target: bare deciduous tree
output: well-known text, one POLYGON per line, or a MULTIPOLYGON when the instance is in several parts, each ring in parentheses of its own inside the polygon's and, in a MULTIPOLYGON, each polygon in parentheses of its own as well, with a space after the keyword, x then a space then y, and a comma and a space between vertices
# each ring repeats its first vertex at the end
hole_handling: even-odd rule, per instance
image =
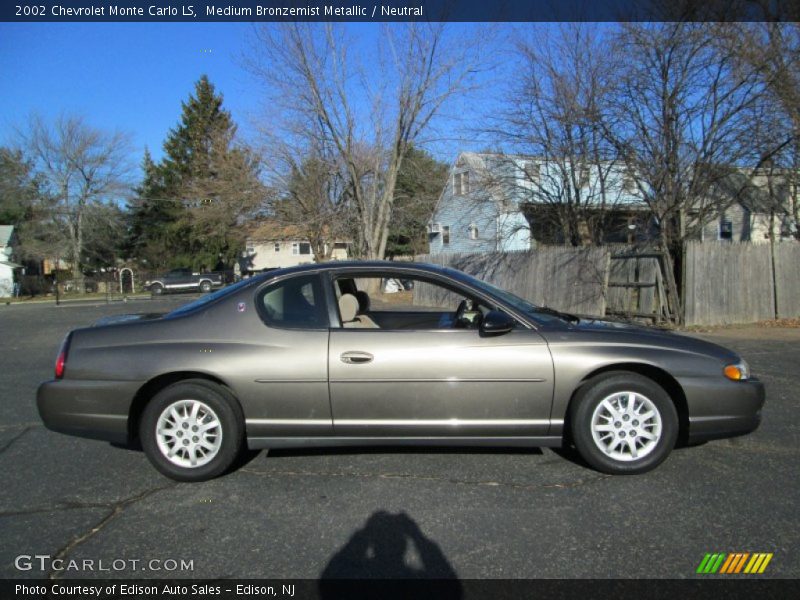
POLYGON ((93 204, 108 200, 119 200, 129 189, 129 138, 121 132, 108 133, 90 126, 79 116, 60 116, 51 126, 39 116, 33 116, 26 131, 18 133, 40 177, 41 191, 51 199, 50 214, 41 216, 52 221, 67 241, 74 278, 81 292, 83 288, 82 263, 85 239, 87 209, 93 204))
MULTIPOLYGON (((257 30, 261 62, 253 61, 249 66, 268 83, 272 104, 279 112, 273 113, 269 128, 278 131, 284 142, 297 150, 308 152, 318 141, 331 149, 346 176, 348 191, 358 218, 357 244, 367 258, 384 258, 398 172, 410 146, 420 138, 447 100, 466 87, 470 75, 472 46, 462 39, 446 41, 442 24, 414 23, 386 26, 381 37, 384 47, 369 58, 369 65, 358 64, 353 43, 342 26, 293 23, 282 25, 267 25, 257 30)), ((295 164, 302 164, 302 154, 297 151, 295 164)))
POLYGON ((629 23, 622 26, 612 47, 619 57, 621 67, 616 77, 613 98, 603 118, 605 132, 636 177, 639 193, 658 222, 658 240, 667 264, 665 273, 673 311, 681 314, 672 260, 681 255, 682 241, 697 234, 704 224, 733 201, 746 184, 730 193, 731 178, 740 175, 740 166, 752 159, 752 118, 763 98, 763 87, 753 71, 737 69, 731 55, 717 44, 718 30, 728 26, 724 24, 674 22, 670 23, 629 23))
POLYGON ((506 164, 488 174, 502 195, 527 205, 535 230, 547 239, 557 239, 575 245, 590 242, 602 242, 615 208, 626 195, 619 175, 622 170, 614 148, 605 138, 600 120, 614 64, 598 29, 581 23, 563 24, 557 29, 535 29, 531 38, 517 41, 520 77, 513 83, 506 108, 493 123, 491 133, 500 145, 511 149, 510 154, 494 156, 493 162, 506 164))
MULTIPOLYGON (((779 167, 779 183, 789 187, 790 211, 796 223, 800 218, 800 119, 800 22, 740 22, 727 28, 720 42, 738 62, 738 68, 743 71, 754 70, 766 88, 768 101, 765 110, 765 119, 773 125, 768 130, 771 135, 761 153, 771 174, 775 172, 775 166, 779 167)), ((771 3, 764 2, 765 16, 770 17, 771 3)))
POLYGON ((763 97, 763 89, 752 70, 735 70, 733 60, 715 42, 715 25, 700 23, 660 23, 656 24, 625 24, 613 45, 622 59, 613 99, 603 121, 607 136, 635 174, 640 193, 659 223, 660 239, 665 249, 673 249, 734 198, 721 193, 739 167, 753 157, 752 120, 763 97))

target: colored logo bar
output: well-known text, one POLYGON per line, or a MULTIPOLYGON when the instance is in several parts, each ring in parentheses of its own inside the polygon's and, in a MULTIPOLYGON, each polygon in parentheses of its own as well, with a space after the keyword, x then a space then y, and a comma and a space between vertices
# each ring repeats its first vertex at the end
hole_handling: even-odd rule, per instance
POLYGON ((761 574, 765 572, 767 566, 773 557, 773 553, 707 553, 697 568, 696 573, 701 574, 761 574))

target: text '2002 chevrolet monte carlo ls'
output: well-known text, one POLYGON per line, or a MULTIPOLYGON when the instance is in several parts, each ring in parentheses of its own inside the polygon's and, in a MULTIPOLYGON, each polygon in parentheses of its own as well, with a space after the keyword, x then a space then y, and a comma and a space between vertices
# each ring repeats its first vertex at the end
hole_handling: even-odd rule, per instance
POLYGON ((128 444, 140 443, 153 465, 165 475, 184 482, 206 480, 230 470, 243 449, 375 445, 534 446, 573 445, 590 466, 608 474, 645 473, 664 461, 677 442, 694 442, 748 433, 758 427, 765 389, 738 354, 712 343, 652 328, 577 317, 534 304, 456 270, 429 265, 376 262, 338 262, 278 270, 239 282, 164 315, 130 315, 69 332, 58 354, 54 380, 43 383, 38 390, 38 409, 45 424, 54 431, 128 444))

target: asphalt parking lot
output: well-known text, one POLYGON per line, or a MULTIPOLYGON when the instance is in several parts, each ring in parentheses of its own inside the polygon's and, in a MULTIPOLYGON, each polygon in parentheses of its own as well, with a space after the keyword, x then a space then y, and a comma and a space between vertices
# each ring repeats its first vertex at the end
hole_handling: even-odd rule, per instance
POLYGON ((700 335, 739 350, 768 387, 762 427, 749 436, 676 450, 655 472, 633 477, 609 477, 586 468, 568 453, 549 450, 422 450, 394 449, 262 452, 228 476, 203 484, 178 484, 159 475, 141 452, 53 433, 42 427, 34 404, 37 383, 51 377, 54 355, 65 332, 109 314, 166 310, 188 300, 178 296, 126 303, 56 306, 51 304, 0 306, 0 577, 204 577, 315 578, 321 575, 454 576, 465 578, 691 577, 706 552, 774 552, 765 577, 800 577, 800 488, 798 478, 800 329, 735 328, 700 335), (120 570, 57 571, 32 559, 17 569, 19 555, 41 555, 78 561, 126 561, 120 570), (167 571, 171 561, 192 561, 192 568, 167 571), (382 550, 376 555, 363 552, 370 539, 382 550))

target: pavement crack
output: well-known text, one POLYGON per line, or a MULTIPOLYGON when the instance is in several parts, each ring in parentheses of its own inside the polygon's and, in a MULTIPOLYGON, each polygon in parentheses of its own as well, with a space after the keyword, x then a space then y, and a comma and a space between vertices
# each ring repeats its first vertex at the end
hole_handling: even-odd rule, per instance
POLYGON ((4 453, 8 449, 17 441, 30 431, 36 426, 27 426, 4 445, 0 449, 0 454, 4 453))
MULTIPOLYGON (((56 552, 51 563, 58 559, 64 560, 71 551, 91 538, 101 531, 110 523, 118 517, 125 509, 134 504, 141 501, 154 494, 177 486, 178 482, 173 482, 168 484, 146 490, 134 496, 113 503, 109 503, 89 505, 82 505, 76 502, 72 508, 107 508, 108 511, 106 515, 86 532, 73 538, 68 544, 56 552)), ((49 579, 56 579, 60 576, 61 571, 52 570, 49 574, 49 579)))
POLYGON ((13 511, 0 511, 0 518, 32 515, 53 512, 90 509, 110 509, 110 503, 93 503, 71 502, 63 502, 51 506, 35 507, 23 510, 13 511))
POLYGON ((579 487, 607 479, 611 475, 597 474, 596 476, 564 483, 545 483, 529 484, 494 481, 468 480, 430 476, 423 476, 405 473, 375 473, 341 472, 295 471, 286 470, 282 471, 262 471, 250 468, 243 468, 238 471, 259 476, 296 476, 319 477, 348 477, 364 479, 399 479, 447 483, 457 485, 487 487, 499 487, 515 489, 567 489, 579 487))

